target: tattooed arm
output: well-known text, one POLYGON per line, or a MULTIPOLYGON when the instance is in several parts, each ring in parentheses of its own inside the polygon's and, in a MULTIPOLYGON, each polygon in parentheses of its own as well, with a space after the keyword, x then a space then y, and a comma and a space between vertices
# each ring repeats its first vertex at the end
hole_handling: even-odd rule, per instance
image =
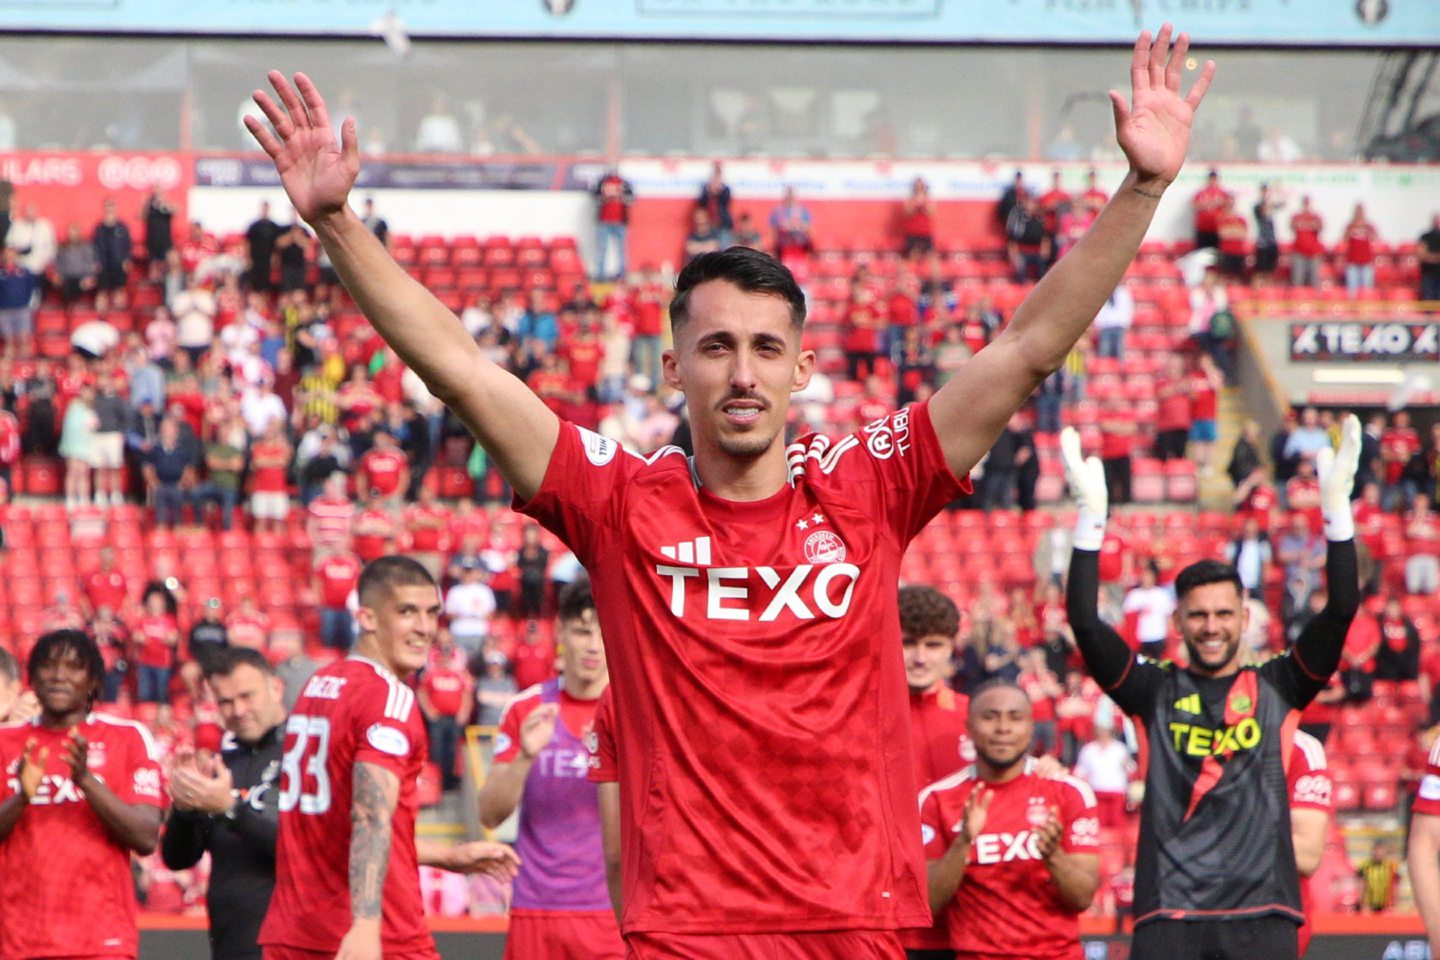
POLYGON ((352 926, 342 941, 335 960, 380 960, 383 886, 389 864, 392 834, 392 821, 398 799, 399 780, 394 774, 378 765, 361 761, 354 768, 349 878, 352 914, 352 926))

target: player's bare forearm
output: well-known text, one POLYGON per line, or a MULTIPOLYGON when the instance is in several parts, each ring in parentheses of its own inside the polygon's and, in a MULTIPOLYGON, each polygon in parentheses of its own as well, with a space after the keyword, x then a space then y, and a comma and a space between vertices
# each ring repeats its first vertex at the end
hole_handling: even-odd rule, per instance
POLYGON ((1044 861, 1063 903, 1077 913, 1089 909, 1099 885, 1099 856, 1092 854, 1070 853, 1058 851, 1044 861))
POLYGON ((1044 277, 1016 311, 1005 330, 961 368, 930 401, 931 418, 951 469, 959 476, 968 471, 992 445, 1012 415, 1046 377, 1058 369, 1119 282, 1145 235, 1166 185, 1161 181, 1141 180, 1132 171, 1082 239, 1044 277))
POLYGON ((1291 810, 1292 838, 1298 872, 1303 877, 1310 877, 1318 868, 1323 857, 1329 814, 1323 810, 1306 808, 1291 810))
POLYGON ((971 842, 959 836, 941 858, 927 861, 927 881, 929 905, 933 916, 943 910, 954 898, 960 884, 963 880, 971 842))
POLYGON ((417 837, 415 843, 418 863, 423 866, 429 866, 447 870, 451 868, 451 845, 417 837))
POLYGON ((539 487, 559 433, 559 419, 519 380, 486 358, 455 315, 397 264, 376 237, 347 206, 312 223, 347 290, 381 336, 418 375, 434 395, 457 414, 491 456, 512 486, 524 497, 532 496, 539 487))
POLYGON ((362 762, 355 765, 351 816, 352 834, 350 848, 349 883, 353 921, 376 921, 380 920, 384 881, 388 870, 393 830, 392 823, 398 800, 399 782, 395 774, 375 764, 362 762))
POLYGON ((1440 816, 1416 813, 1412 818, 1407 853, 1407 863, 1415 902, 1432 944, 1440 938, 1440 816))
POLYGON ((22 791, 18 791, 0 804, 0 843, 8 838, 29 805, 29 800, 22 791))
POLYGON ((617 921, 621 921, 623 910, 623 889, 621 867, 620 794, 618 782, 597 783, 597 791, 607 889, 617 921))
POLYGON ((126 803, 92 774, 87 772, 76 785, 84 795, 92 810, 111 835, 126 848, 143 856, 153 853, 158 846, 161 812, 159 808, 143 804, 126 803))
POLYGON ((533 761, 521 753, 510 763, 494 764, 478 797, 478 813, 481 824, 488 829, 494 829, 512 815, 519 804, 533 761))

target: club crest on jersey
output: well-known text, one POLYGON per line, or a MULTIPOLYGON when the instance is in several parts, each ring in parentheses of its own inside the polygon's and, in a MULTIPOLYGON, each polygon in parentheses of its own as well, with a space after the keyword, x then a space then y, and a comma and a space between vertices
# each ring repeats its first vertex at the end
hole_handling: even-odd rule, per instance
POLYGON ((598 753, 599 746, 598 737, 592 725, 587 725, 583 734, 583 740, 588 751, 591 755, 598 753))
POLYGON ((1038 828, 1044 825, 1049 819, 1049 811, 1046 805, 1044 797, 1036 796, 1030 796, 1028 803, 1026 818, 1028 823, 1033 827, 1038 828))
POLYGON ((846 546, 839 536, 830 530, 820 530, 809 535, 804 542, 803 549, 808 562, 816 564, 839 563, 845 560, 847 552, 846 546))
POLYGON ((90 742, 87 746, 87 766, 93 770, 97 770, 105 767, 107 755, 104 742, 90 742))
POLYGON ((1233 696, 1230 701, 1230 707, 1234 712, 1243 714, 1249 712, 1253 704, 1251 698, 1245 694, 1241 693, 1233 696))

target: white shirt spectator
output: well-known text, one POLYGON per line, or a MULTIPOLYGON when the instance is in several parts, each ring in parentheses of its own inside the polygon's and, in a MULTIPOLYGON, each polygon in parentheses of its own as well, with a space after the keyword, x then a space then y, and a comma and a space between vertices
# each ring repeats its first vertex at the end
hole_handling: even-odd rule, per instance
POLYGON ((96 319, 79 324, 73 331, 70 339, 73 346, 96 358, 102 357, 119 344, 121 339, 118 330, 108 322, 96 319))
POLYGON ((1170 618, 1176 606, 1174 597, 1167 587, 1156 586, 1151 588, 1135 587, 1125 596, 1123 607, 1125 613, 1138 613, 1137 631, 1138 639, 1143 643, 1162 642, 1168 637, 1170 618))
POLYGON ((415 144, 415 151, 433 153, 460 153, 463 149, 463 140, 457 119, 449 113, 432 113, 423 118, 418 129, 415 144))
POLYGON ((1074 769, 1075 775, 1088 783, 1098 793, 1125 793, 1128 787, 1130 770, 1132 765, 1129 752, 1125 744, 1118 738, 1113 738, 1104 746, 1096 739, 1083 745, 1079 751, 1074 769))
POLYGON ((5 241, 6 246, 17 251, 20 265, 38 276, 43 275, 54 262, 58 248, 56 235, 52 222, 42 217, 16 219, 11 225, 5 241))
POLYGON ((1135 309, 1134 296, 1124 282, 1117 286, 1098 313, 1095 322, 1098 328, 1108 328, 1129 329, 1132 325, 1135 309))
POLYGON ((445 596, 444 609, 450 620, 451 634, 459 641, 481 639, 488 635, 489 621, 496 609, 496 601, 493 591, 483 582, 476 581, 467 583, 463 582, 452 586, 445 596))
POLYGON ((258 342, 260 338, 259 331, 255 325, 244 320, 229 323, 220 331, 219 338, 228 360, 233 364, 241 362, 249 352, 249 347, 252 342, 258 342))
POLYGON ((247 430, 252 438, 258 438, 264 435, 272 421, 284 422, 288 414, 280 397, 269 389, 249 389, 242 394, 240 408, 241 415, 245 421, 247 430))
POLYGON ((176 325, 176 342, 181 348, 198 349, 208 348, 214 340, 214 320, 217 310, 215 296, 209 289, 191 287, 183 290, 174 297, 170 306, 176 325))

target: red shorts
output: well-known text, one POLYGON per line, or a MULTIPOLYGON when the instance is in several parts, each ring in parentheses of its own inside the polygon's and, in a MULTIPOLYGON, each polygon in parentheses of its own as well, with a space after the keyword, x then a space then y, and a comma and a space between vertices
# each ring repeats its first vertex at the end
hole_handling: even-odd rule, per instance
MULTIPOLYGON (((336 951, 317 951, 287 946, 273 945, 263 945, 262 950, 263 960, 334 960, 336 951)), ((383 960, 439 960, 439 955, 433 946, 428 950, 408 950, 402 953, 392 953, 389 949, 382 946, 383 960)))
POLYGON ((624 948, 614 914, 610 911, 547 911, 512 910, 505 948, 504 960, 624 960, 624 948))
POLYGON ((626 936, 627 960, 785 960, 903 960, 905 954, 894 931, 841 931, 786 934, 695 935, 687 934, 637 933, 626 936))

